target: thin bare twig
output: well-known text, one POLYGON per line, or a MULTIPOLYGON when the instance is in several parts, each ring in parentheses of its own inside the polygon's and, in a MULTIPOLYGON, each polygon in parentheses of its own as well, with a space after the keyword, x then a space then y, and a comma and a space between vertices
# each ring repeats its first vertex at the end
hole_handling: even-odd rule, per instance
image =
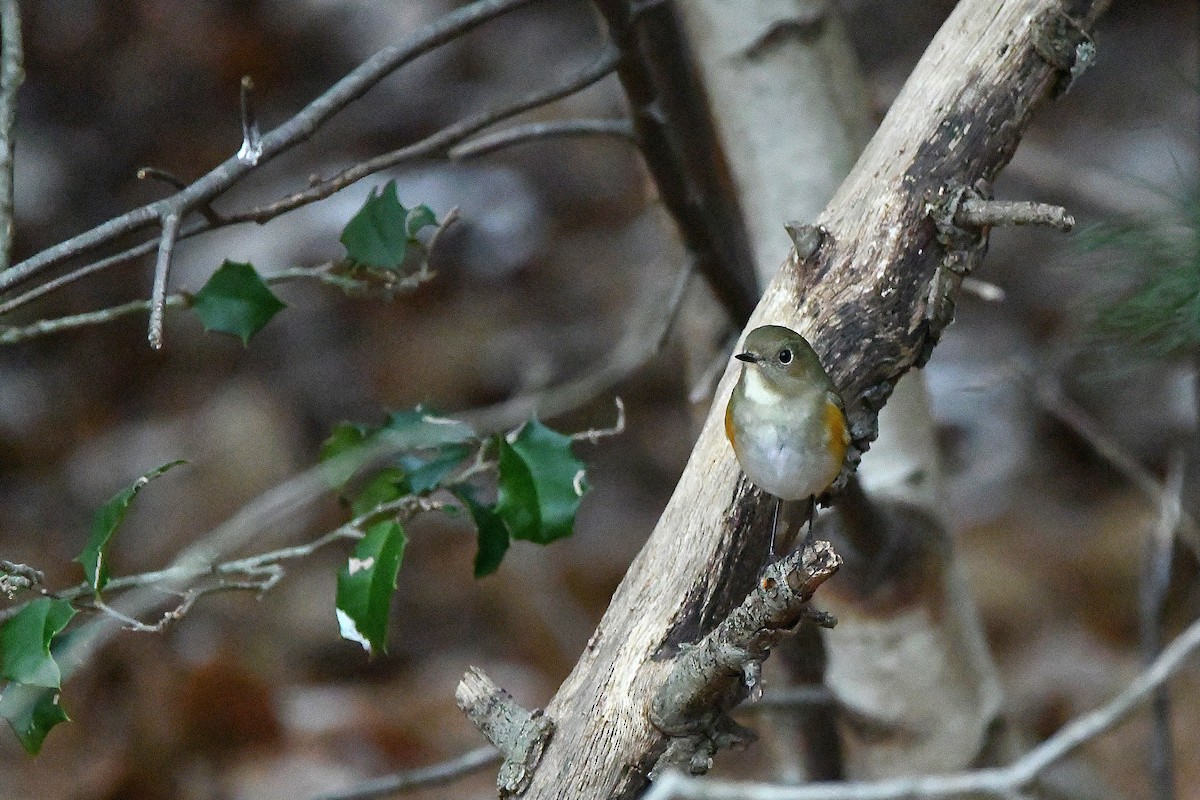
POLYGON ((617 419, 612 427, 600 429, 591 429, 575 433, 570 436, 573 441, 586 441, 594 445, 598 443, 600 439, 618 435, 624 432, 626 425, 626 414, 623 400, 619 396, 614 398, 617 414, 617 419))
POLYGON ((756 700, 750 700, 737 707, 737 711, 750 712, 788 709, 807 710, 815 706, 825 706, 835 704, 836 698, 828 687, 818 684, 790 686, 769 690, 756 700))
POLYGON ((243 136, 243 141, 236 157, 243 162, 251 166, 256 166, 262 154, 262 138, 253 101, 254 84, 250 76, 243 76, 240 86, 240 107, 243 136))
POLYGON ((1173 675, 1200 646, 1200 620, 1193 623, 1165 648, 1159 657, 1112 699, 1097 709, 1074 719, 1045 741, 1008 766, 954 774, 916 776, 876 782, 816 783, 803 786, 783 786, 758 783, 719 781, 690 777, 674 772, 664 774, 644 796, 643 800, 853 800, 900 800, 904 798, 948 798, 961 795, 980 794, 1008 798, 1034 783, 1047 769, 1093 739, 1118 725, 1173 675))
POLYGON ((626 119, 574 119, 555 121, 529 123, 482 135, 451 148, 448 152, 450 159, 461 160, 477 157, 516 145, 549 138, 570 138, 604 136, 621 138, 631 142, 635 141, 631 122, 626 119))
MULTIPOLYGON (((157 246, 157 240, 149 240, 126 250, 64 274, 37 286, 19 295, 15 295, 0 304, 0 316, 6 313, 87 276, 145 255, 153 251, 157 246)), ((180 239, 187 238, 196 230, 181 232, 180 239)))
POLYGON ((371 800, 414 789, 446 784, 482 769, 501 760, 502 754, 494 747, 484 746, 443 762, 399 772, 350 787, 344 790, 330 792, 315 796, 310 800, 371 800))
POLYGON ((145 166, 137 169, 135 174, 138 180, 156 179, 178 190, 186 189, 187 183, 182 178, 169 171, 154 167, 149 166, 145 166))
MULTIPOLYGON (((382 79, 413 59, 467 32, 501 14, 527 4, 533 0, 476 0, 423 27, 401 44, 383 49, 352 71, 287 121, 263 136, 260 165, 308 138, 337 112, 361 97, 382 79)), ((181 217, 213 199, 237 183, 254 167, 234 155, 177 194, 126 213, 33 256, 0 274, 0 291, 10 289, 46 269, 126 235, 147 228, 173 211, 181 217)))
POLYGON ((20 12, 17 0, 4 0, 0 6, 0 271, 6 270, 10 264, 14 225, 14 187, 13 183, 16 97, 18 90, 24 79, 24 59, 20 12))
MULTIPOLYGON (((150 311, 153 307, 153 300, 136 300, 108 308, 34 322, 24 326, 0 327, 0 345, 12 344, 38 337, 96 324, 106 323, 125 316, 150 311)), ((263 276, 264 283, 271 285, 297 280, 309 279, 318 281, 356 295, 368 295, 376 284, 333 272, 342 262, 330 261, 316 266, 290 268, 263 276)), ((433 277, 426 258, 416 272, 386 284, 380 294, 382 299, 390 300, 399 292, 414 290, 433 277)), ((444 231, 460 217, 456 206, 445 215, 430 238, 426 250, 432 255, 444 231)), ((192 301, 189 292, 181 291, 164 296, 163 308, 185 307, 192 301)), ((53 281, 13 301, 45 293, 53 281)), ((0 315, 7 309, 4 305, 0 305, 0 315)))
MULTIPOLYGON (((1185 470, 1185 458, 1182 450, 1176 450, 1172 455, 1157 518, 1147 537, 1141 584, 1139 588, 1139 642, 1143 662, 1149 664, 1161 652, 1162 622, 1174 564, 1176 534, 1182 512, 1182 494, 1185 470)), ((1152 725, 1148 740, 1147 763, 1152 797, 1156 800, 1171 800, 1174 796, 1174 775, 1173 738, 1170 725, 1171 707, 1170 693, 1165 685, 1157 688, 1151 702, 1152 725)))
POLYGON ((958 226, 971 227, 1019 225, 1036 225, 1053 227, 1064 232, 1072 231, 1075 223, 1074 217, 1060 206, 1029 201, 1001 201, 970 197, 963 199, 954 216, 954 221, 958 226))
MULTIPOLYGON (((266 575, 270 582, 257 581, 253 588, 270 588, 279 579, 282 562, 305 558, 335 541, 360 539, 364 536, 363 529, 374 521, 391 516, 409 517, 417 513, 442 509, 447 505, 442 501, 424 497, 405 496, 380 505, 305 544, 289 546, 254 555, 221 562, 204 558, 216 552, 213 545, 200 545, 179 557, 174 565, 160 570, 112 578, 105 586, 105 593, 110 596, 131 589, 177 585, 208 575, 221 579, 225 576, 266 575)), ((318 479, 326 489, 324 465, 318 465, 275 490, 276 494, 290 494, 294 487, 318 479)), ((45 593, 58 599, 72 601, 96 596, 91 584, 84 582, 64 590, 45 593)), ((26 604, 22 603, 0 610, 0 623, 16 614, 26 604)), ((260 508, 275 504, 272 498, 259 498, 260 508)))
MULTIPOLYGON (((149 311, 152 304, 150 300, 136 300, 130 302, 94 311, 38 321, 27 325, 0 328, 0 345, 6 345, 82 327, 110 322, 122 317, 149 311)), ((187 299, 182 293, 176 293, 163 298, 163 308, 185 306, 187 299)))
MULTIPOLYGON (((593 64, 547 90, 542 90, 451 124, 423 139, 387 154, 354 165, 333 178, 275 202, 233 215, 217 214, 211 207, 211 200, 229 186, 213 192, 213 196, 196 202, 188 208, 204 215, 206 221, 186 226, 178 234, 179 240, 232 225, 252 222, 262 224, 278 216, 324 198, 360 179, 385 168, 421 158, 445 155, 450 148, 482 129, 585 88, 612 71, 616 56, 606 48, 593 64)), ((68 273, 0 304, 1 315, 63 286, 97 272, 145 255, 158 247, 158 239, 152 239, 68 273)), ((77 237, 18 265, 36 271, 78 254, 91 247, 78 247, 43 264, 38 259, 81 238, 77 237)), ((150 223, 143 220, 133 227, 102 236, 95 244, 101 244, 150 223)), ((10 279, 0 274, 0 291, 10 288, 25 278, 10 279)), ((508 5, 515 6, 533 0, 508 0, 508 5)), ((182 196, 182 192, 159 203, 165 203, 182 196)), ((262 141, 273 140, 279 128, 262 141)), ((192 192, 193 185, 184 192, 192 192)))
POLYGON ((230 216, 230 222, 264 222, 292 210, 325 198, 371 174, 415 159, 446 155, 451 147, 483 129, 524 112, 577 92, 595 83, 612 72, 619 57, 614 48, 605 47, 594 61, 551 88, 538 90, 508 103, 483 111, 452 124, 419 141, 356 164, 333 176, 278 201, 230 216))
MULTIPOLYGON (((1086 441, 1096 452, 1131 483, 1148 501, 1160 509, 1164 501, 1165 488, 1153 474, 1128 453, 1111 437, 1105 433, 1097 421, 1064 393, 1055 379, 1046 376, 1030 377, 1033 383, 1034 395, 1044 409, 1086 441)), ((1200 528, 1194 516, 1185 509, 1181 509, 1177 534, 1200 560, 1200 528)))
POLYGON ((149 323, 148 338, 151 347, 156 350, 161 349, 163 342, 163 330, 165 307, 166 287, 174 248, 180 231, 181 213, 172 211, 165 214, 162 220, 162 233, 160 237, 153 282, 149 323))
MULTIPOLYGON (((138 169, 135 174, 138 180, 146 180, 152 178, 163 182, 178 190, 183 190, 187 188, 187 182, 169 171, 154 167, 146 166, 138 169)), ((210 226, 219 227, 224 224, 224 218, 207 203, 198 206, 195 210, 201 214, 210 226)), ((4 309, 0 308, 0 314, 4 309)), ((181 234, 179 238, 184 238, 181 234)))

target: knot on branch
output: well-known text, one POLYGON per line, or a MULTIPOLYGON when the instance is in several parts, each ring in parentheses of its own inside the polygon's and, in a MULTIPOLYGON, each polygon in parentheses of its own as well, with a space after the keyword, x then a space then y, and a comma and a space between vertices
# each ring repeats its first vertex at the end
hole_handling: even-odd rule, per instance
POLYGON ((813 258, 828 234, 828 230, 822 225, 816 225, 794 221, 785 223, 784 227, 792 241, 795 249, 797 263, 802 264, 813 258))
POLYGON ((517 704, 510 694, 496 684, 478 668, 470 667, 457 687, 455 695, 457 705, 504 756, 497 778, 497 786, 501 797, 519 796, 524 793, 531 783, 535 770, 554 731, 553 722, 539 709, 528 711, 517 704))
POLYGON ((698 774, 708 771, 714 752, 747 741, 753 734, 732 720, 727 713, 750 694, 760 694, 761 665, 779 638, 805 618, 833 625, 829 615, 813 614, 807 604, 817 588, 836 572, 842 561, 828 542, 820 541, 767 566, 754 590, 717 627, 694 646, 685 649, 674 662, 670 674, 654 698, 649 711, 650 722, 670 740, 650 776, 672 767, 698 774))
POLYGON ((1058 96, 1068 91, 1076 79, 1094 62, 1096 55, 1095 43, 1081 23, 1069 15, 1057 4, 1048 10, 1040 20, 1033 40, 1036 51, 1045 61, 1059 71, 1059 78, 1053 90, 1054 95, 1058 96))
POLYGON ((0 559, 0 593, 12 599, 18 591, 32 589, 44 583, 44 574, 40 571, 27 565, 0 559))

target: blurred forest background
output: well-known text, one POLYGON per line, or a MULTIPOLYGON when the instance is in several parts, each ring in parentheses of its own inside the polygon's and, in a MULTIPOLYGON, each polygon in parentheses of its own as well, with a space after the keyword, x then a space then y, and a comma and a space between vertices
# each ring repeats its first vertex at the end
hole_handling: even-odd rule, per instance
MULTIPOLYGON (((682 250, 632 146, 617 138, 542 141, 461 164, 436 161, 372 178, 264 226, 241 226, 184 242, 176 252, 172 285, 197 290, 224 258, 252 262, 263 272, 340 257, 339 231, 372 189, 395 177, 403 203, 463 212, 432 259, 437 278, 391 303, 352 298, 313 283, 277 287, 289 307, 249 344, 203 331, 192 316, 169 315, 165 350, 148 348, 144 315, 0 348, 0 557, 45 569, 50 587, 72 586, 93 510, 143 471, 178 457, 190 461, 144 491, 113 546, 115 575, 158 568, 262 491, 310 465, 334 422, 371 421, 423 401, 455 413, 589 371, 637 320, 654 313, 682 263, 682 250)), ((359 645, 339 639, 332 606, 338 547, 290 567, 286 579, 260 600, 243 593, 208 597, 164 634, 121 633, 67 684, 62 699, 74 721, 56 728, 35 760, 5 731, 0 737, 0 797, 128 799, 302 798, 396 769, 438 761, 484 743, 452 701, 464 667, 478 664, 527 706, 544 705, 577 658, 624 570, 658 517, 690 451, 694 425, 681 348, 671 343, 618 387, 630 414, 625 435, 578 447, 592 483, 573 537, 544 549, 518 542, 497 574, 476 582, 470 575, 476 540, 467 524, 429 514, 414 525, 393 611, 390 655, 368 661, 359 645)), ((1009 228, 996 233, 979 278, 1004 290, 989 301, 968 293, 927 369, 947 467, 945 500, 1001 672, 1011 721, 1034 741, 1118 691, 1138 670, 1136 602, 1141 556, 1158 510, 1063 417, 1086 415, 1134 461, 1161 477, 1174 451, 1194 446, 1197 402, 1194 363, 1112 349, 1088 333, 1096 309, 1141 279, 1143 266, 1124 249, 1083 250, 1079 235, 1009 228)), ((27 77, 18 102, 16 260, 167 192, 134 174, 148 164, 191 180, 239 147, 238 80, 252 75, 263 129, 279 123, 371 54, 456 5, 442 0, 384 3, 307 0, 35 0, 23 3, 27 77)), ((1064 204, 1086 228, 1138 219, 1162 222, 1178 238, 1187 197, 1195 203, 1200 139, 1197 3, 1132 0, 1115 4, 1097 29, 1098 60, 1066 96, 1039 112, 995 195, 1064 204)), ((425 135, 450 121, 590 62, 600 35, 593 13, 581 3, 538 3, 502 17, 400 70, 299 146, 236 188, 230 204, 275 198, 337 168, 425 135)), ((840 0, 880 117, 953 4, 941 1, 840 0)), ((75 284, 6 323, 90 310, 149 295, 149 258, 75 284)), ((1099 780, 1128 797, 1142 794, 1146 714, 1083 751, 1099 780)), ((1180 797, 1200 797, 1200 669, 1192 665, 1173 680, 1180 797)), ((612 76, 535 117, 621 117, 624 98, 612 76)), ((611 425, 614 401, 608 393, 554 422, 561 431, 611 425)), ((275 532, 275 542, 300 542, 344 519, 332 497, 296 529, 275 532)), ((1195 580, 1169 598, 1168 631, 1200 614, 1195 580)), ((718 773, 770 778, 772 765, 759 748, 748 758, 717 760, 718 773)), ((455 797, 494 797, 490 770, 456 787, 455 797)), ((688 302, 707 302, 698 279, 688 302)))

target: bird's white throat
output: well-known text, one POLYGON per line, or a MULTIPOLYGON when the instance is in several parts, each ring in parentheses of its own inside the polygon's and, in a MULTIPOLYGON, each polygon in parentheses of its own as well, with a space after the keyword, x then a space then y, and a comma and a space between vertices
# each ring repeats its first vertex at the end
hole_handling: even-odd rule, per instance
POLYGON ((783 395, 764 378, 759 368, 750 365, 746 370, 745 395, 747 399, 757 404, 774 405, 783 400, 783 395))

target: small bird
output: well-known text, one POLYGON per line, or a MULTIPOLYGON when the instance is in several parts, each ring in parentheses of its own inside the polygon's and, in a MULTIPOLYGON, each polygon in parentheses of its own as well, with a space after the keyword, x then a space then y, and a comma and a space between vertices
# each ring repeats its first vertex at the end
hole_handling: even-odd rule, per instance
MULTIPOLYGON (((840 474, 850 439, 843 402, 813 348, 801 334, 783 326, 769 325, 756 328, 746 336, 744 351, 734 357, 745 363, 727 406, 725 429, 738 461, 748 479, 760 489, 776 497, 775 523, 778 519, 779 501, 809 500, 809 533, 811 537, 815 497, 825 491, 840 474)), ((774 529, 770 549, 774 558, 774 529)))

